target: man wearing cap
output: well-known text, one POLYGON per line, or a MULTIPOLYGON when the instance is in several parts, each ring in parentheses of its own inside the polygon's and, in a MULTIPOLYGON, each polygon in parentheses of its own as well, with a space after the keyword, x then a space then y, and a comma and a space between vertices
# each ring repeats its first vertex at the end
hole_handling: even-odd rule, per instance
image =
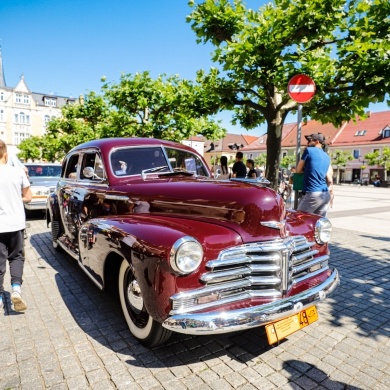
POLYGON ((333 174, 329 156, 322 150, 325 139, 322 133, 314 133, 305 137, 308 142, 307 147, 303 153, 301 159, 298 164, 296 169, 297 173, 304 173, 303 191, 304 195, 298 205, 298 210, 317 214, 322 216, 326 216, 329 204, 333 195, 333 174))

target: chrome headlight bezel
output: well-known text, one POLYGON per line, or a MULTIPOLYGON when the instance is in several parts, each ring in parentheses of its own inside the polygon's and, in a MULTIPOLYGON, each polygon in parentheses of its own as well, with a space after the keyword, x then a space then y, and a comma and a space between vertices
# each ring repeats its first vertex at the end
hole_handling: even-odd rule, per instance
POLYGON ((184 236, 178 240, 174 243, 170 252, 170 264, 173 270, 178 273, 182 275, 186 275, 191 273, 195 271, 200 265, 203 259, 204 252, 201 244, 194 238, 190 236, 184 236))
POLYGON ((316 222, 315 227, 315 239, 317 243, 321 245, 325 244, 329 242, 331 238, 332 229, 332 225, 328 218, 321 218, 316 222))

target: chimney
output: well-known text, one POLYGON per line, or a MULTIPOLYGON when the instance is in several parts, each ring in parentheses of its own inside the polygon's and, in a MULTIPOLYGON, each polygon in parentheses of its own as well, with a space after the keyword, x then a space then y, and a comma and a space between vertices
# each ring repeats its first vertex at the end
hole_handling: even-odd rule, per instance
POLYGON ((366 113, 368 118, 372 117, 371 116, 371 111, 367 111, 366 113))

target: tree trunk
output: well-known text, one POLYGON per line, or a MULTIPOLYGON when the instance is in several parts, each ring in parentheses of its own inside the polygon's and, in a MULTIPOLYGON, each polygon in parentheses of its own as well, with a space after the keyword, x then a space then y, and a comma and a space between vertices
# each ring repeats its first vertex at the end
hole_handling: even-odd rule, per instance
POLYGON ((267 132, 267 154, 266 173, 266 177, 270 182, 272 188, 277 189, 278 185, 278 178, 280 161, 281 147, 281 131, 277 131, 277 127, 283 125, 276 125, 275 122, 268 121, 267 132))

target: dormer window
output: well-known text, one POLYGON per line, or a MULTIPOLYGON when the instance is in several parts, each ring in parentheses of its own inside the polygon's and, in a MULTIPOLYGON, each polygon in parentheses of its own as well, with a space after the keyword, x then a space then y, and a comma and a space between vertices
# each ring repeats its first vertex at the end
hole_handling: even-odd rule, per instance
POLYGON ((54 107, 58 106, 57 105, 57 99, 54 97, 44 97, 44 102, 45 106, 54 107))
POLYGON ((390 138, 390 127, 388 126, 385 127, 385 128, 381 130, 379 134, 383 135, 382 136, 382 138, 390 138))
POLYGON ((364 136, 367 132, 367 130, 358 130, 355 134, 355 136, 364 136))

